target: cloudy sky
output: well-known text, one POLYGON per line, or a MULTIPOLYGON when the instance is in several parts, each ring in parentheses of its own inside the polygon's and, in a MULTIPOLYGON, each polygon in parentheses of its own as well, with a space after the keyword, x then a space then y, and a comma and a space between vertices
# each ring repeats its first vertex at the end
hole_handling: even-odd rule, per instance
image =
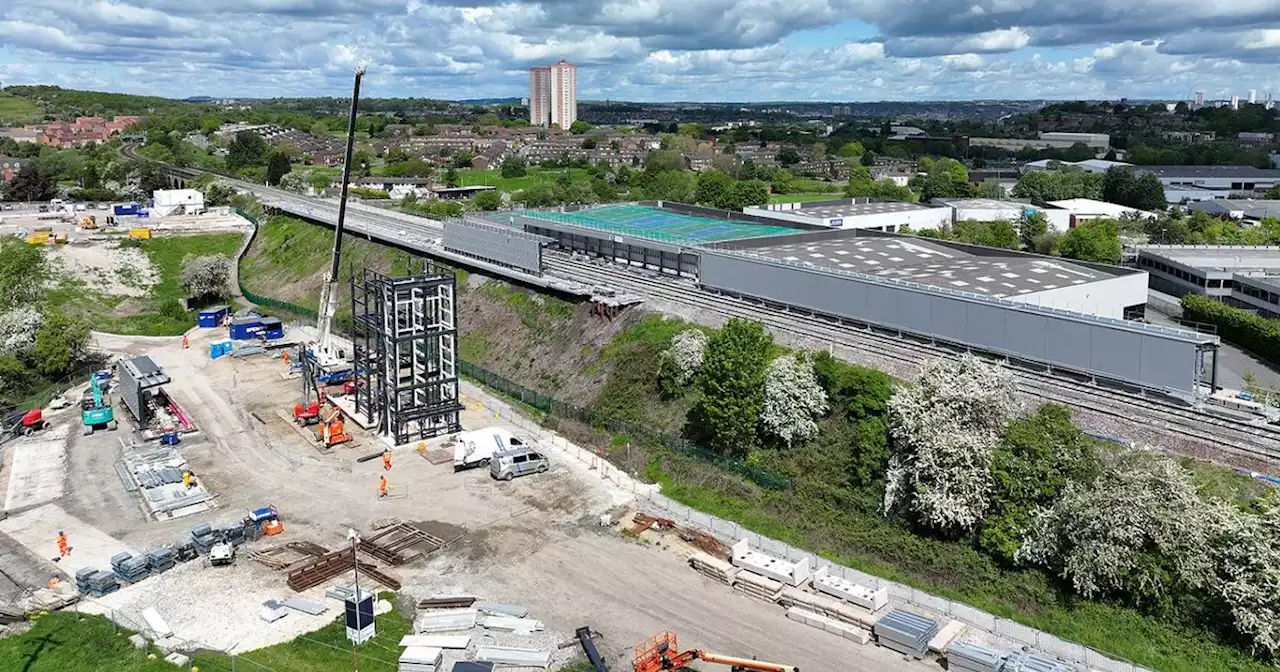
POLYGON ((367 63, 366 96, 456 98, 527 96, 527 67, 563 58, 579 64, 579 98, 652 101, 913 100, 996 98, 1189 98, 1200 88, 1211 98, 1280 91, 1280 0, 546 0, 539 2, 500 0, 15 0, 0 8, 0 83, 50 83, 66 87, 185 97, 194 95, 239 96, 344 95, 355 63, 367 63))

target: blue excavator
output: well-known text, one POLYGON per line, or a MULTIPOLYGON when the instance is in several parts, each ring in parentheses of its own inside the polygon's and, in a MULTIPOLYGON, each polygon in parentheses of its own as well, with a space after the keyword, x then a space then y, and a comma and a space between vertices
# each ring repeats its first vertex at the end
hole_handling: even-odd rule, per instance
POLYGON ((116 430, 117 424, 109 399, 103 388, 102 377, 96 374, 90 374, 90 388, 83 397, 81 403, 81 414, 85 435, 91 435, 95 429, 103 427, 110 430, 116 430))

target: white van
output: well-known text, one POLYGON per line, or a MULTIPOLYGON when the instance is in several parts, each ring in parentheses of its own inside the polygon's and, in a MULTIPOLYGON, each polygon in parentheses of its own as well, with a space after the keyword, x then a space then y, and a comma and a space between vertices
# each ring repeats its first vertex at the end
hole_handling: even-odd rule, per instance
POLYGON ((476 466, 487 466, 494 453, 518 447, 525 447, 525 443, 505 429, 496 427, 491 427, 472 431, 459 433, 455 438, 453 463, 455 471, 476 466))

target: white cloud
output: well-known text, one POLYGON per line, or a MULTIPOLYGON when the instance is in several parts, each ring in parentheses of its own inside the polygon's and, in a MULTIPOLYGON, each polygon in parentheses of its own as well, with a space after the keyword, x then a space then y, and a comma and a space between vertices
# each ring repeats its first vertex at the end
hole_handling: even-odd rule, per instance
POLYGON ((355 62, 370 66, 370 94, 464 98, 526 95, 526 67, 563 58, 578 63, 582 96, 645 100, 883 99, 932 98, 1186 97, 1194 89, 1280 90, 1273 64, 1280 60, 1280 0, 1239 0, 1228 4, 1191 0, 1134 0, 1119 4, 1106 0, 917 0, 899 4, 871 0, 321 0, 23 0, 0 8, 0 79, 8 83, 44 83, 172 95, 343 95, 355 62), (805 30, 835 26, 854 19, 869 21, 876 36, 819 48, 805 46, 805 30))

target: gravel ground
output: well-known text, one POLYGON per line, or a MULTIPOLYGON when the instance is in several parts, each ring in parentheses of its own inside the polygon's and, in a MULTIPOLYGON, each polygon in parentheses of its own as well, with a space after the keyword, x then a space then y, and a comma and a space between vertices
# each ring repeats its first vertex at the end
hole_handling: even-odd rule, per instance
POLYGON ((91 289, 107 294, 135 297, 146 296, 150 288, 159 282, 159 275, 144 252, 137 248, 118 248, 115 243, 61 245, 48 247, 48 256, 59 268, 59 275, 81 280, 91 289))

